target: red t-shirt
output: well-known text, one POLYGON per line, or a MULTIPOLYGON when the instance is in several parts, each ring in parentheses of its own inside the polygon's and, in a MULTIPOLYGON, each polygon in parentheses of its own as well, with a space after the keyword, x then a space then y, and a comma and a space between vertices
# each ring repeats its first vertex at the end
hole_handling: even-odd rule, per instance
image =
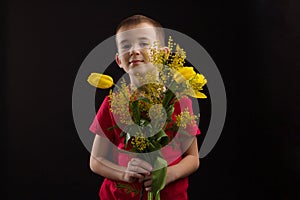
MULTIPOLYGON (((124 153, 125 148, 124 141, 124 137, 120 137, 121 129, 118 128, 110 130, 107 129, 116 125, 113 114, 110 109, 109 98, 108 95, 104 100, 93 122, 90 127, 90 131, 101 136, 107 137, 117 148, 114 149, 124 150, 122 152, 115 150, 112 151, 112 160, 118 165, 126 167, 131 158, 128 154, 124 153)), ((100 200, 139 200, 139 195, 142 188, 142 184, 138 182, 134 183, 126 183, 105 178, 102 184, 99 193, 100 200)), ((169 166, 176 164, 181 161, 182 155, 186 149, 182 149, 183 147, 182 142, 185 138, 179 132, 174 135, 174 130, 173 132, 169 130, 165 133, 172 138, 173 138, 170 143, 161 149, 162 155, 167 161, 169 166)), ((188 177, 179 179, 165 186, 165 188, 160 192, 161 200, 184 200, 188 199, 187 195, 188 181, 188 177)), ((187 108, 191 114, 193 114, 192 101, 187 97, 183 97, 175 103, 174 108, 175 108, 172 117, 173 121, 175 121, 178 114, 187 108)), ((185 130, 191 135, 199 135, 200 131, 197 125, 187 126, 185 130)), ((147 192, 144 192, 143 199, 147 199, 147 192)), ((186 148, 190 145, 185 144, 186 148)))

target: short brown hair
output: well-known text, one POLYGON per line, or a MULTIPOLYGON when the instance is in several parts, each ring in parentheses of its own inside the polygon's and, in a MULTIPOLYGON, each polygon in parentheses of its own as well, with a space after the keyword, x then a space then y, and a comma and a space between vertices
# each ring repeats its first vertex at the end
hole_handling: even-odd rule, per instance
POLYGON ((165 36, 163 28, 161 24, 153 19, 150 18, 144 15, 137 14, 128 17, 122 20, 116 28, 116 33, 118 33, 119 32, 121 28, 127 28, 143 23, 147 23, 151 25, 156 28, 157 36, 159 39, 162 45, 164 45, 165 41, 165 36))

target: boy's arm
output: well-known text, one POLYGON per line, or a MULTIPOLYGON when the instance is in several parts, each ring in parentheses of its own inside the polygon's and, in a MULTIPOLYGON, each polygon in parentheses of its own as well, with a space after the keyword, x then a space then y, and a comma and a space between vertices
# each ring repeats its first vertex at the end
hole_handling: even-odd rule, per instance
POLYGON ((188 176, 197 170, 200 164, 199 156, 198 151, 197 139, 195 136, 191 144, 191 145, 187 150, 184 155, 183 159, 178 163, 174 165, 168 167, 167 170, 166 185, 178 179, 183 178, 188 176))
POLYGON ((143 173, 146 174, 151 172, 151 168, 143 163, 139 163, 139 160, 135 159, 135 164, 129 164, 127 168, 126 167, 122 167, 108 160, 108 156, 112 150, 113 146, 107 138, 97 135, 96 134, 94 141, 91 153, 90 160, 90 167, 93 172, 104 177, 114 180, 119 181, 123 181, 131 183, 139 179, 143 179, 144 177, 143 173), (137 165, 141 165, 141 167, 137 167, 137 165))

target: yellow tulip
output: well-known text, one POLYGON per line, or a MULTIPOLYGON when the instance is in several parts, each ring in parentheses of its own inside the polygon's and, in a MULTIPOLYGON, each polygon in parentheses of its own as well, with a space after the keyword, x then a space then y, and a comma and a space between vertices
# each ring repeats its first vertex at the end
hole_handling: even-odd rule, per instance
POLYGON ((196 72, 195 72, 193 67, 183 67, 178 70, 177 69, 177 73, 175 73, 174 78, 177 83, 181 83, 186 81, 192 78, 196 75, 196 72))
POLYGON ((195 98, 207 98, 207 96, 203 93, 195 90, 191 90, 188 95, 195 98))
POLYGON ((98 88, 103 89, 107 89, 113 86, 114 85, 113 78, 107 75, 102 74, 98 73, 91 73, 88 78, 87 80, 89 83, 91 85, 98 88))
POLYGON ((189 84, 191 85, 194 90, 202 90, 202 88, 207 82, 207 81, 203 75, 202 74, 198 74, 198 72, 193 78, 189 80, 189 84))
POLYGON ((208 82, 207 81, 203 75, 198 73, 193 77, 193 78, 188 81, 189 86, 190 90, 187 94, 195 98, 207 98, 206 95, 199 91, 200 90, 202 90, 204 85, 208 82))

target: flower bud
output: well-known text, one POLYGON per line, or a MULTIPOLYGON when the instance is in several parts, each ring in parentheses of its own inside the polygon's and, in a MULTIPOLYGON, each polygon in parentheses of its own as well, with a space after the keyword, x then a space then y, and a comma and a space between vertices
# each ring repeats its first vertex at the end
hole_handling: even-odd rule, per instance
POLYGON ((91 85, 98 88, 103 89, 107 89, 113 86, 114 85, 113 78, 107 75, 102 74, 98 73, 91 73, 87 80, 89 83, 91 85))

